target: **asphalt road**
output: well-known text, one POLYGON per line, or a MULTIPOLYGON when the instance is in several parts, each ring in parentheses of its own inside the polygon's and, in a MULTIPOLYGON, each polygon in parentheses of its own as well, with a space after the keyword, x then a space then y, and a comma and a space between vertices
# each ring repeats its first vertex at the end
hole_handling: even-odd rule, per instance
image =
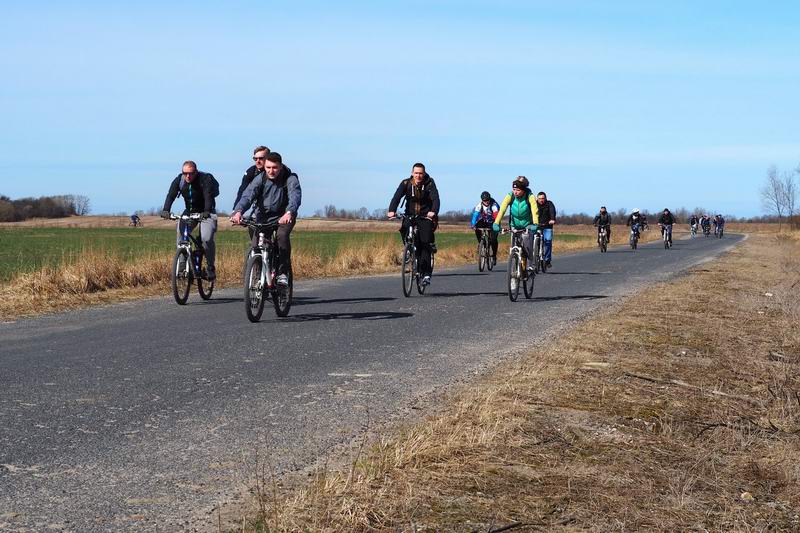
POLYGON ((723 239, 679 240, 669 252, 658 243, 643 246, 636 252, 620 248, 554 257, 554 269, 536 279, 534 299, 510 303, 506 293, 505 267, 499 263, 494 273, 479 274, 474 266, 437 272, 427 295, 403 298, 398 275, 298 282, 290 317, 279 320, 269 307, 258 325, 247 322, 239 290, 220 291, 209 303, 192 294, 188 306, 178 307, 170 296, 0 324, 0 530, 167 531, 205 526, 216 503, 234 498, 254 474, 256 461, 279 473, 304 468, 362 434, 365 426, 375 429, 427 409, 445 387, 468 380, 500 360, 530 350, 534 341, 649 283, 664 280, 731 247, 743 237, 729 234, 723 239))

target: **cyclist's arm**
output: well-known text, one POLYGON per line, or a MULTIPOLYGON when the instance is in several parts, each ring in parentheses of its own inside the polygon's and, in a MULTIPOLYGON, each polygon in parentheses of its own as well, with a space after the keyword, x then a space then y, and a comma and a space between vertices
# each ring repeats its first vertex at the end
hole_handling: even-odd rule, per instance
POLYGON ((180 176, 174 179, 168 191, 162 211, 170 212, 173 203, 179 193, 179 180, 183 178, 180 176))
POLYGON ((531 207, 531 211, 532 221, 534 225, 539 225, 539 209, 535 206, 538 206, 536 199, 536 194, 530 194, 528 200, 531 207))
POLYGON ((496 216, 495 217, 494 224, 500 225, 502 221, 503 216, 506 210, 510 204, 512 200, 512 194, 507 194, 499 208, 496 216))
POLYGON ((238 187, 236 198, 233 205, 235 207, 238 203, 243 193, 247 187, 253 180, 256 177, 254 176, 251 178, 249 175, 252 169, 248 169, 243 176, 241 182, 239 189, 238 187))
POLYGON ((291 213, 293 217, 296 217, 301 204, 302 196, 301 186, 300 185, 298 176, 295 174, 290 174, 287 180, 288 203, 286 211, 291 213))
POLYGON ((432 202, 431 210, 435 216, 438 215, 440 207, 440 200, 438 190, 434 181, 432 179, 430 182, 430 188, 429 190, 432 202))
POLYGON ((406 187, 405 184, 405 179, 399 185, 392 198, 389 205, 388 211, 392 213, 396 213, 398 207, 403 196, 404 196, 406 187))
POLYGON ((211 174, 207 174, 203 176, 203 181, 202 188, 203 186, 204 209, 202 209, 206 212, 211 212, 214 204, 214 199, 212 195, 211 188, 211 174))
MULTIPOLYGON (((552 201, 548 200, 548 201, 550 208, 550 219, 553 223, 554 224, 556 223, 557 213, 554 203, 552 201)), ((548 225, 551 221, 547 221, 548 225)))
POLYGON ((243 213, 251 206, 256 196, 261 184, 261 180, 253 179, 243 192, 239 200, 235 205, 233 209, 234 213, 238 212, 243 213))
POLYGON ((478 220, 480 215, 479 207, 476 207, 473 211, 470 224, 471 227, 474 227, 478 220))

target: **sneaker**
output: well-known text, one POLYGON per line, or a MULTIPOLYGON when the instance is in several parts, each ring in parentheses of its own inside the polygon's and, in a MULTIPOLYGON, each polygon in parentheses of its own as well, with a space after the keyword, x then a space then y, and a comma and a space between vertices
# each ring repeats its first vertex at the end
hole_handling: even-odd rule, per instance
POLYGON ((282 286, 286 287, 289 283, 288 276, 285 274, 281 274, 277 276, 276 280, 276 284, 282 286))
POLYGON ((550 268, 551 266, 551 261, 549 260, 547 261, 546 262, 546 267, 550 268))
POLYGON ((426 286, 430 284, 431 282, 431 277, 430 275, 426 275, 422 277, 421 284, 426 286))

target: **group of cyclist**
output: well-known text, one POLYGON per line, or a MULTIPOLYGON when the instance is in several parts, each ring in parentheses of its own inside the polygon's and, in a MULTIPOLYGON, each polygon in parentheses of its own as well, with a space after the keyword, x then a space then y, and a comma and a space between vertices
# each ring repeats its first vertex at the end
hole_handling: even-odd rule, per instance
MULTIPOLYGON (((697 233, 698 224, 707 236, 710 231, 710 227, 713 223, 716 235, 722 235, 725 222, 724 217, 719 213, 713 219, 706 214, 699 217, 694 213, 690 218, 689 224, 692 237, 697 233)), ((646 230, 648 226, 647 216, 636 207, 628 217, 626 225, 631 228, 632 233, 638 238, 641 231, 646 230)), ((677 217, 666 207, 659 215, 658 222, 662 235, 667 234, 667 239, 670 245, 672 244, 672 228, 677 222, 677 217)), ((599 212, 594 218, 592 223, 597 227, 599 243, 601 229, 605 230, 609 242, 611 235, 612 218, 606 207, 602 206, 599 212)))

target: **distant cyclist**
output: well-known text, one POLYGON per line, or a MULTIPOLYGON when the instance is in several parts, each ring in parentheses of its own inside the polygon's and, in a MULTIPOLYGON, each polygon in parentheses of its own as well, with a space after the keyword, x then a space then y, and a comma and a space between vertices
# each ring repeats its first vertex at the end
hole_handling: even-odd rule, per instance
POLYGON ((661 229, 662 235, 663 237, 664 232, 667 232, 667 236, 670 247, 672 244, 672 228, 676 221, 674 216, 667 207, 665 208, 661 214, 659 218, 658 223, 661 229))
MULTIPOLYGON (((435 240, 434 233, 437 227, 440 202, 438 190, 434 181, 426 171, 424 164, 420 163, 414 163, 411 176, 401 181, 396 190, 390 202, 387 214, 389 218, 394 218, 401 200, 405 200, 405 213, 406 217, 419 216, 416 220, 419 240, 419 270, 423 285, 430 284, 432 271, 431 256, 435 240)), ((405 238, 410 220, 404 218, 400 230, 401 236, 405 238)))
MULTIPOLYGON (((179 194, 183 197, 185 204, 185 209, 182 214, 187 215, 201 213, 200 228, 201 238, 207 262, 207 274, 209 282, 216 279, 215 262, 215 234, 217 230, 217 218, 215 206, 215 197, 218 187, 212 174, 198 171, 196 163, 190 160, 183 162, 182 171, 172 182, 161 213, 162 218, 169 218, 171 206, 179 194)), ((177 226, 177 241, 181 242, 183 221, 179 220, 177 226)))
POLYGON ((717 214, 714 218, 713 222, 715 230, 715 235, 719 235, 723 233, 725 222, 724 218, 721 214, 717 214))
POLYGON ((137 227, 141 225, 141 220, 138 214, 137 213, 133 213, 130 217, 130 221, 129 225, 135 227, 137 227))
POLYGON ((703 230, 703 233, 707 235, 708 234, 710 233, 711 219, 709 215, 707 214, 703 214, 700 219, 700 225, 703 230))
POLYGON ((693 214, 690 219, 689 226, 690 224, 690 230, 693 237, 697 232, 698 225, 699 223, 699 219, 697 215, 693 214))
POLYGON ((593 225, 597 227, 598 236, 597 237, 597 242, 600 243, 600 230, 605 227, 606 230, 607 240, 610 244, 611 238, 611 215, 607 211, 606 207, 602 206, 598 214, 594 218, 593 225))
POLYGON ((639 207, 633 209, 628 217, 628 221, 627 224, 636 235, 638 237, 641 232, 642 226, 643 221, 644 223, 644 217, 639 211, 639 207))
MULTIPOLYGON (((231 220, 235 225, 241 223, 242 214, 254 204, 257 224, 277 225, 278 261, 276 283, 286 287, 289 282, 288 275, 291 265, 291 249, 290 234, 295 224, 302 197, 302 193, 298 176, 283 164, 281 155, 275 151, 265 154, 264 171, 256 176, 242 193, 240 200, 236 203, 231 220)), ((258 235, 254 233, 252 239, 254 247, 257 243, 258 235)))
POLYGON ((542 231, 542 238, 544 246, 544 258, 547 267, 551 267, 553 234, 553 227, 556 222, 556 209, 552 201, 548 200, 546 193, 541 190, 537 195, 537 203, 540 223, 539 227, 542 231))
POLYGON ((518 230, 525 229, 529 230, 523 236, 522 241, 528 258, 527 269, 531 272, 534 268, 533 241, 533 234, 537 231, 539 222, 539 211, 536 205, 536 198, 529 188, 529 182, 525 176, 518 176, 512 183, 512 191, 506 195, 495 218, 493 229, 499 233, 502 219, 507 209, 509 209, 510 227, 518 230))
POLYGON ((491 258, 493 265, 496 265, 496 257, 498 245, 497 234, 492 228, 494 220, 499 209, 499 205, 492 197, 488 190, 481 193, 481 200, 474 208, 472 215, 470 227, 474 230, 479 243, 482 237, 481 228, 488 229, 490 234, 491 258))

